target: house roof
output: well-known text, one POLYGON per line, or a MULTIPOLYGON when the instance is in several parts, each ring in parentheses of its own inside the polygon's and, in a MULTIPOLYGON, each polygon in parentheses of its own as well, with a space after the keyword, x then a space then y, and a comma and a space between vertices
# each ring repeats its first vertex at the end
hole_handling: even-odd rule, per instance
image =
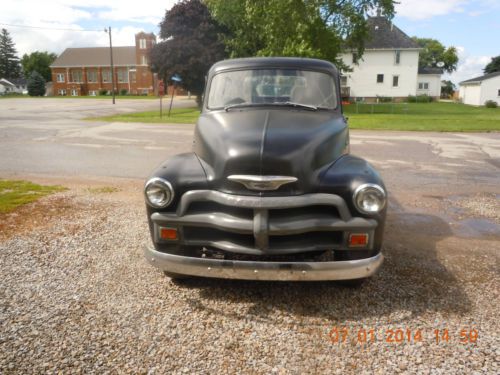
POLYGON ((460 85, 464 84, 475 83, 479 83, 485 80, 498 76, 500 76, 500 70, 499 72, 495 72, 483 75, 478 77, 463 81, 459 83, 460 85))
POLYGON ((434 74, 439 75, 443 74, 443 70, 441 68, 431 67, 419 67, 418 72, 418 74, 424 74, 422 75, 429 74, 434 74))
POLYGON ((390 21, 383 17, 378 16, 376 17, 371 17, 367 20, 369 31, 369 35, 365 45, 365 49, 420 49, 419 45, 390 21))
MULTIPOLYGON (((68 48, 49 66, 53 68, 58 67, 72 67, 95 66, 110 66, 110 51, 109 47, 92 47, 88 48, 68 48)), ((123 47, 113 47, 113 60, 114 66, 127 66, 136 65, 136 50, 134 46, 127 46, 123 47)))
POLYGON ((18 86, 22 85, 26 85, 27 84, 27 80, 24 78, 10 78, 9 81, 10 82, 15 85, 18 86))
POLYGON ((15 85, 9 80, 3 78, 1 79, 0 80, 0 84, 1 84, 6 87, 15 87, 15 85))

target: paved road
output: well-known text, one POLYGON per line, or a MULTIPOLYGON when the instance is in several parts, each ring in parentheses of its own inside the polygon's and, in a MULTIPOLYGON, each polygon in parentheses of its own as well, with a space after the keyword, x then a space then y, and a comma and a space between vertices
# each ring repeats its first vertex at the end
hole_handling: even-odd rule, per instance
MULTIPOLYGON (((193 129, 191 125, 90 122, 82 119, 86 117, 154 109, 159 104, 155 100, 118 100, 116 105, 100 99, 46 99, 0 99, 0 173, 33 173, 63 176, 95 176, 145 178, 152 169, 167 157, 190 149, 193 129)), ((500 133, 486 133, 478 134, 351 131, 351 151, 368 159, 379 168, 388 184, 401 190, 418 185, 435 186, 459 185, 465 188, 500 186, 500 133)), ((192 106, 195 102, 186 99, 175 101, 175 106, 192 106)))

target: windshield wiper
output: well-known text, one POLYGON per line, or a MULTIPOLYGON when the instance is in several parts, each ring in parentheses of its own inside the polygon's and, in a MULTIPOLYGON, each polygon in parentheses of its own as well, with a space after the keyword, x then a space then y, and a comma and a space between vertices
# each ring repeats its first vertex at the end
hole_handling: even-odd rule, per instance
POLYGON ((289 102, 279 103, 275 103, 277 104, 289 106, 303 108, 315 111, 319 108, 318 107, 311 105, 304 104, 300 103, 293 102, 287 101, 289 102))
POLYGON ((237 103, 225 106, 224 109, 226 111, 230 110, 228 109, 237 108, 246 107, 259 106, 263 104, 253 103, 244 102, 242 103, 237 103))
POLYGON ((226 111, 233 108, 251 107, 256 106, 289 106, 298 108, 302 108, 315 111, 319 108, 318 107, 311 105, 304 104, 293 102, 274 102, 272 103, 238 103, 225 106, 224 109, 226 111))

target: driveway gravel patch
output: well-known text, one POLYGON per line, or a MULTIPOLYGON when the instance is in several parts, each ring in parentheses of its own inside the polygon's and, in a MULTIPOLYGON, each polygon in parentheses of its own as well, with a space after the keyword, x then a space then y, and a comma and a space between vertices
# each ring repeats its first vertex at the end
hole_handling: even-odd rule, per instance
POLYGON ((0 241, 0 373, 7 373, 212 373, 311 374, 323 373, 384 374, 388 373, 441 374, 498 373, 500 360, 499 335, 499 247, 497 239, 461 238, 454 237, 448 223, 436 215, 390 210, 384 252, 386 259, 380 273, 356 290, 331 283, 280 283, 193 279, 175 283, 147 264, 142 255, 142 247, 150 240, 141 196, 135 186, 133 191, 94 195, 84 190, 61 193, 50 199, 64 199, 68 207, 39 227, 35 225, 0 241), (399 329, 411 339, 391 342, 399 329), (362 342, 364 330, 370 338, 370 329, 376 339, 362 342), (471 332, 479 332, 476 341, 471 343, 471 332), (469 341, 460 343, 462 329, 469 341), (422 332, 422 340, 415 340, 417 330, 422 332), (436 342, 434 330, 438 330, 441 341, 436 342), (346 328, 348 333, 343 341, 342 333, 346 328), (447 329, 448 341, 442 338, 447 329), (335 331, 341 334, 336 342, 335 331))

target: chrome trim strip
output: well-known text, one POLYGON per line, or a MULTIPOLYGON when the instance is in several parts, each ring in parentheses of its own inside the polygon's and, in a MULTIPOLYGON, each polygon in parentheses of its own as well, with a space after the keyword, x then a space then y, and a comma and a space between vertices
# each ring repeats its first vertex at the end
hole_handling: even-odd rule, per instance
POLYGON ((193 190, 185 193, 182 196, 176 212, 177 216, 184 216, 189 206, 192 202, 203 201, 211 201, 228 206, 256 209, 259 208, 280 209, 303 207, 314 205, 329 205, 337 208, 339 212, 340 218, 344 221, 349 221, 352 217, 346 203, 342 197, 334 194, 319 193, 280 197, 268 197, 248 196, 228 194, 213 190, 193 190))
POLYGON ((373 257, 359 260, 326 262, 270 262, 236 261, 188 257, 159 252, 146 245, 144 254, 148 262, 161 270, 179 274, 215 278, 252 280, 295 281, 347 280, 369 277, 375 273, 383 262, 383 255, 380 253, 373 257))
POLYGON ((226 178, 231 181, 240 183, 244 185, 248 190, 269 191, 276 190, 282 186, 286 184, 295 182, 298 180, 296 177, 288 176, 272 176, 250 175, 231 175, 226 178))

